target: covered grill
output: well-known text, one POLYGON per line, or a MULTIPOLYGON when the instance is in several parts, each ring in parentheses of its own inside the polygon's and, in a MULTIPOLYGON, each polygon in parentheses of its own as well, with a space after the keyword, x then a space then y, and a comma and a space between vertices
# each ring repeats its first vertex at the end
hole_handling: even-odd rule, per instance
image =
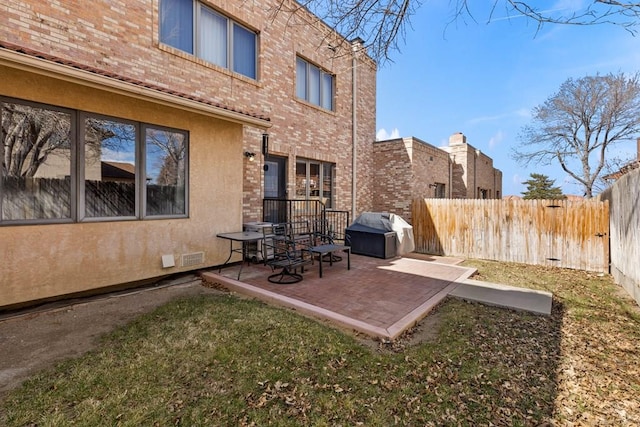
POLYGON ((365 212, 358 217, 345 231, 345 243, 351 247, 351 253, 387 259, 414 251, 413 233, 412 226, 395 214, 383 213, 365 212))

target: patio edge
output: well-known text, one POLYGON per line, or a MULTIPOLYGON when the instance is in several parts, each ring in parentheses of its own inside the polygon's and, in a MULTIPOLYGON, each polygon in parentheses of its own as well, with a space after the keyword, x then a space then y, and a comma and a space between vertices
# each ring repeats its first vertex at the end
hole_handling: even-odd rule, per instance
POLYGON ((339 326, 345 328, 374 337, 385 339, 391 339, 387 329, 374 326, 366 323, 314 305, 248 284, 211 272, 204 272, 202 275, 203 279, 219 284, 228 289, 229 291, 256 298, 264 302, 270 302, 283 307, 289 308, 316 319, 330 321, 339 326))
POLYGON ((459 268, 465 270, 462 274, 443 289, 424 303, 417 307, 388 328, 387 331, 390 339, 395 339, 408 329, 414 326, 425 317, 443 300, 450 294, 456 290, 458 286, 468 280, 471 276, 477 272, 476 268, 434 262, 429 263, 459 268))
POLYGON ((451 296, 467 300, 479 302, 484 304, 545 315, 551 314, 553 296, 551 292, 480 281, 471 279, 467 279, 451 292, 451 296))

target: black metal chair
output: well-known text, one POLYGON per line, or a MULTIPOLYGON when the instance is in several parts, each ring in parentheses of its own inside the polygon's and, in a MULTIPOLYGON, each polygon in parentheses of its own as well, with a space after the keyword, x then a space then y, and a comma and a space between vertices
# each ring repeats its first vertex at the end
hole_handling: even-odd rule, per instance
MULTIPOLYGON (((313 221, 312 233, 313 237, 313 246, 330 245, 336 244, 335 239, 335 232, 331 228, 329 223, 326 219, 324 220, 317 220, 313 221)), ((325 255, 326 261, 333 262, 337 262, 342 260, 342 257, 332 252, 325 255)))
POLYGON ((304 273, 304 266, 312 263, 312 257, 309 249, 311 242, 311 234, 304 232, 304 228, 298 228, 298 224, 286 223, 282 224, 275 224, 271 227, 263 229, 264 236, 263 243, 267 256, 266 264, 270 266, 272 271, 281 270, 273 274, 268 277, 269 282, 280 284, 291 284, 300 282, 303 278, 301 274, 297 272, 299 267, 301 273, 304 273))

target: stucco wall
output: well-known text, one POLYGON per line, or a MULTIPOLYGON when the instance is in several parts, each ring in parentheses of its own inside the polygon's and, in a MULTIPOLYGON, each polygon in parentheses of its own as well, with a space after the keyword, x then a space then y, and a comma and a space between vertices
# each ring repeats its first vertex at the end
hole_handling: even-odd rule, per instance
POLYGON ((0 266, 0 307, 35 300, 146 279, 191 269, 180 267, 180 254, 204 252, 204 263, 197 268, 221 264, 228 254, 228 242, 216 238, 216 233, 240 229, 242 222, 241 202, 242 160, 242 125, 136 100, 122 96, 0 66, 0 78, 4 95, 182 129, 189 131, 190 166, 189 170, 190 190, 190 218, 180 219, 10 226, 0 226, 0 259, 5 260, 0 266), (176 267, 163 270, 160 256, 172 253, 176 258, 176 267))
MULTIPOLYGON (((158 42, 158 0, 44 2, 40 0, 5 0, 0 17, 0 39, 67 60, 214 102, 239 111, 254 112, 270 118, 270 153, 288 158, 288 185, 293 186, 295 158, 302 157, 336 164, 336 209, 352 210, 353 88, 356 87, 357 116, 356 143, 358 172, 357 212, 371 209, 372 195, 371 145, 375 137, 376 65, 364 52, 356 52, 356 85, 353 79, 354 56, 350 44, 333 33, 296 3, 283 2, 301 10, 294 18, 287 14, 271 15, 279 0, 263 0, 256 2, 213 0, 202 1, 258 33, 258 79, 249 79, 158 42), (297 54, 335 75, 335 111, 325 110, 295 98, 295 67, 297 54)), ((223 121, 60 81, 2 68, 0 94, 188 130, 190 134, 190 219, 26 226, 0 226, 0 256, 11 262, 0 270, 0 306, 175 273, 181 268, 161 269, 160 255, 205 251, 205 265, 217 265, 225 261, 229 243, 215 238, 217 232, 241 229, 243 221, 261 219, 263 169, 260 151, 263 129, 223 121), (256 152, 256 161, 248 162, 242 152, 256 152)))
MULTIPOLYGON (((158 35, 158 0, 99 0, 90 2, 76 1, 63 2, 52 8, 51 3, 38 0, 6 0, 0 20, 0 39, 109 71, 218 102, 245 111, 254 111, 270 118, 273 125, 269 130, 271 153, 288 158, 288 182, 293 185, 295 158, 300 157, 336 163, 336 209, 350 209, 352 202, 352 77, 353 57, 350 43, 338 37, 324 24, 293 2, 282 2, 283 9, 292 6, 299 10, 294 17, 285 12, 273 16, 273 12, 282 3, 278 0, 262 0, 255 2, 236 0, 208 0, 202 1, 259 34, 258 80, 250 79, 160 43, 158 35), (327 111, 300 100, 295 97, 295 67, 297 54, 335 75, 335 111, 327 111)), ((371 203, 371 144, 375 138, 375 116, 376 64, 367 56, 357 52, 357 94, 358 210, 369 210, 371 203)), ((249 220, 261 217, 262 183, 261 129, 246 127, 243 150, 257 153, 256 161, 244 164, 244 216, 249 220)))

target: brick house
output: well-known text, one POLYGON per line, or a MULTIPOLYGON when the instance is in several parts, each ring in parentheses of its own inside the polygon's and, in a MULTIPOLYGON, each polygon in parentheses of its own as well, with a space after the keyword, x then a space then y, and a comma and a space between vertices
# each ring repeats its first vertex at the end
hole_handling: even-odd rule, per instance
POLYGON ((438 148, 414 137, 378 141, 374 142, 374 186, 376 193, 373 204, 373 211, 386 211, 395 213, 410 221, 412 200, 418 198, 501 198, 502 190, 502 172, 494 168, 492 159, 469 144, 462 133, 455 133, 449 139, 449 146, 438 148))
POLYGON ((0 183, 0 273, 0 307, 15 307, 30 302, 152 280, 173 273, 222 264, 228 253, 228 242, 216 238, 216 233, 241 230, 243 222, 261 220, 264 197, 320 198, 333 208, 350 211, 353 216, 372 207, 372 143, 375 138, 376 65, 367 55, 360 40, 346 41, 294 1, 265 0, 249 3, 236 0, 156 0, 43 2, 39 0, 4 1, 0 21, 0 104, 2 108, 2 179, 0 183), (279 6, 290 6, 296 13, 273 13, 279 6), (174 266, 163 262, 163 255, 175 260, 174 266))

